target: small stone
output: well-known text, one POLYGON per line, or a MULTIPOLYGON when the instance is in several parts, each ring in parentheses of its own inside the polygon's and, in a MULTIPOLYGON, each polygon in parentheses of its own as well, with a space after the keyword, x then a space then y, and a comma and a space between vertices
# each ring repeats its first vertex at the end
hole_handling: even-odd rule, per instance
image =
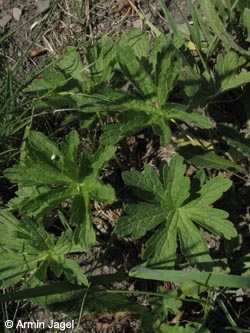
POLYGON ((19 21, 22 13, 22 10, 16 7, 14 9, 13 7, 12 14, 13 18, 17 21, 19 21))
POLYGON ((38 11, 39 13, 43 11, 47 8, 48 8, 50 4, 50 0, 39 0, 37 4, 38 11))
POLYGON ((133 22, 133 27, 136 28, 140 28, 142 24, 142 23, 140 19, 136 20, 133 22))
POLYGON ((2 18, 0 18, 0 27, 4 28, 8 23, 11 19, 12 18, 11 15, 10 15, 6 13, 5 12, 2 16, 2 18))

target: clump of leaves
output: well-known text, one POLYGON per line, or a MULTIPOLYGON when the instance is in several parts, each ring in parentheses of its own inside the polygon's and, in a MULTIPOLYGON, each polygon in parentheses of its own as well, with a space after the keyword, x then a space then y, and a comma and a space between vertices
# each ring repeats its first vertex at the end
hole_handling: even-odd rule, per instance
POLYGON ((79 265, 74 261, 65 257, 66 253, 74 252, 73 247, 73 233, 70 228, 63 232, 57 242, 54 235, 46 231, 41 220, 35 222, 30 218, 26 216, 23 220, 19 220, 10 213, 1 210, 0 215, 0 231, 2 235, 0 250, 0 261, 1 265, 0 274, 0 280, 1 288, 5 288, 20 281, 21 278, 29 276, 29 281, 36 281, 36 285, 45 282, 48 268, 58 277, 64 275, 69 282, 73 284, 88 285, 87 279, 79 265))
POLYGON ((225 54, 221 53, 218 53, 213 71, 208 69, 202 71, 196 66, 186 66, 184 69, 180 79, 184 88, 186 95, 191 98, 190 104, 192 107, 203 106, 218 98, 220 95, 239 87, 250 82, 250 72, 245 70, 244 67, 246 60, 243 56, 238 56, 236 52, 231 51, 225 54))
POLYGON ((158 135, 163 143, 169 143, 171 136, 171 132, 169 123, 171 119, 177 119, 192 123, 201 128, 211 128, 210 121, 199 112, 186 108, 184 105, 168 102, 170 95, 177 85, 178 80, 181 69, 181 60, 171 40, 163 35, 154 40, 152 51, 149 54, 149 42, 148 37, 140 40, 143 44, 142 51, 134 46, 130 48, 132 38, 123 36, 117 44, 116 51, 119 68, 123 75, 134 88, 131 92, 127 92, 116 90, 110 92, 110 98, 106 94, 106 104, 103 97, 101 102, 107 110, 121 111, 118 124, 107 126, 101 139, 104 144, 114 144, 126 136, 133 134, 147 127, 151 127, 156 135, 158 135))
POLYGON ((176 260, 177 240, 179 240, 181 252, 188 260, 192 265, 197 265, 199 269, 204 269, 208 270, 212 269, 212 259, 208 252, 208 247, 197 225, 215 234, 228 239, 235 237, 237 233, 232 223, 228 219, 228 213, 222 210, 210 207, 210 205, 222 196, 223 192, 227 191, 231 185, 231 181, 218 176, 208 181, 205 185, 197 187, 197 181, 191 185, 190 178, 184 175, 186 168, 181 157, 176 154, 170 161, 169 166, 164 166, 162 173, 162 180, 160 180, 153 168, 148 165, 143 174, 134 169, 124 172, 123 177, 125 184, 132 186, 137 196, 144 201, 138 203, 125 206, 124 211, 127 214, 119 219, 115 231, 122 236, 132 235, 135 239, 141 238, 150 230, 153 234, 146 243, 146 247, 143 256, 148 266, 173 268, 176 260))
POLYGON ((72 47, 68 47, 66 51, 58 60, 42 73, 42 77, 33 81, 25 90, 26 93, 36 95, 38 98, 34 102, 36 106, 40 106, 42 108, 68 105, 75 108, 81 104, 81 99, 84 106, 84 98, 89 94, 97 91, 98 87, 102 87, 102 83, 109 81, 113 74, 111 63, 112 65, 115 61, 115 54, 114 45, 111 39, 104 35, 98 45, 90 46, 86 49, 86 54, 88 62, 88 69, 84 67, 79 54, 76 49, 72 47))
POLYGON ((200 5, 202 12, 205 13, 206 23, 210 26, 213 33, 215 35, 220 39, 223 44, 224 48, 228 51, 232 49, 243 55, 249 56, 250 54, 249 50, 247 49, 248 45, 249 37, 249 21, 245 19, 248 17, 250 5, 248 1, 237 1, 229 0, 225 1, 223 5, 220 1, 216 0, 211 1, 205 0, 201 0, 200 5), (239 36, 242 34, 243 36, 239 36), (245 38, 241 38, 244 36, 245 38))
POLYGON ((186 1, 194 24, 190 25, 186 19, 185 25, 188 32, 187 34, 183 33, 178 25, 177 26, 171 16, 162 0, 160 3, 168 21, 174 34, 174 38, 181 35, 186 40, 186 44, 181 46, 180 53, 183 60, 183 66, 180 76, 180 81, 182 81, 184 90, 188 97, 191 97, 189 106, 192 108, 199 106, 204 106, 226 92, 242 86, 250 82, 250 76, 248 64, 248 59, 250 55, 249 48, 249 22, 250 4, 247 2, 228 0, 223 2, 216 0, 200 0, 199 7, 191 1, 186 1))
POLYGON ((178 54, 171 39, 163 35, 154 41, 152 51, 149 52, 150 44, 148 35, 137 29, 132 29, 128 35, 122 35, 115 44, 108 37, 103 37, 98 45, 91 47, 86 54, 90 64, 89 73, 84 69, 79 56, 73 48, 69 49, 56 64, 53 70, 44 71, 42 79, 36 80, 24 91, 38 95, 38 100, 34 102, 36 107, 44 108, 53 107, 62 107, 77 112, 78 118, 84 128, 90 125, 97 114, 120 112, 119 123, 114 125, 107 126, 101 139, 103 144, 114 144, 126 136, 133 134, 147 127, 152 127, 154 133, 160 136, 161 141, 167 144, 170 140, 171 134, 169 123, 172 118, 192 123, 201 128, 211 128, 211 122, 199 112, 187 108, 183 105, 168 102, 171 93, 176 88, 181 68, 181 58, 178 54), (128 82, 134 88, 129 92, 118 88, 120 80, 124 84, 128 82), (120 72, 120 77, 113 74, 120 72))
POLYGON ((112 146, 100 147, 93 156, 88 151, 83 151, 78 162, 78 151, 80 140, 76 131, 72 131, 60 144, 60 148, 40 132, 30 131, 27 142, 26 149, 26 158, 19 164, 5 170, 5 176, 13 182, 19 184, 19 190, 16 197, 10 201, 10 207, 22 214, 35 217, 39 217, 49 212, 67 199, 72 199, 71 212, 71 221, 76 227, 74 235, 75 244, 79 245, 79 250, 89 250, 95 242, 95 234, 92 223, 91 218, 90 200, 106 201, 111 204, 115 199, 114 189, 108 184, 104 184, 98 179, 99 173, 104 164, 114 155, 116 148, 112 146))
POLYGON ((82 128, 87 128, 96 118, 98 111, 98 107, 94 110, 88 107, 91 105, 95 105, 100 97, 95 95, 100 89, 104 89, 107 83, 113 75, 113 68, 115 61, 115 54, 114 45, 111 39, 104 35, 97 45, 89 45, 86 49, 86 55, 88 62, 88 67, 85 68, 79 54, 76 49, 72 47, 68 47, 66 51, 55 63, 50 65, 49 68, 45 69, 39 79, 36 79, 23 91, 27 94, 32 97, 32 104, 36 109, 47 110, 50 108, 56 109, 57 108, 62 111, 70 110, 71 114, 63 121, 66 123, 77 118, 82 128))

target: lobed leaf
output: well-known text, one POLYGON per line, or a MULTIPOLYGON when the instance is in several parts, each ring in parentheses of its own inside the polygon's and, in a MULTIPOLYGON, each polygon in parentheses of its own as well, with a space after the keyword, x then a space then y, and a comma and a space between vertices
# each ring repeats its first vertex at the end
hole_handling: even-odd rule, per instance
POLYGON ((69 282, 87 286, 88 282, 86 277, 78 265, 73 261, 63 257, 72 249, 72 232, 69 228, 65 233, 62 233, 57 243, 55 241, 55 235, 47 233, 40 221, 35 222, 28 218, 21 220, 16 219, 10 212, 0 211, 0 230, 5 236, 1 243, 0 252, 0 260, 1 264, 0 275, 0 283, 2 288, 6 288, 13 284, 17 283, 23 277, 28 277, 31 281, 35 275, 45 282, 48 267, 59 277, 64 274, 69 282))
MULTIPOLYGON (((173 211, 167 216, 166 220, 168 223, 158 228, 150 239, 146 242, 146 248, 143 254, 143 259, 145 259, 148 265, 152 267, 167 267, 171 268, 174 267, 176 259, 177 243, 176 241, 177 235, 178 216, 173 211)), ((165 221, 163 217, 161 221, 165 221)))
POLYGON ((227 220, 228 215, 225 211, 213 208, 191 208, 187 205, 184 209, 187 216, 204 228, 215 234, 230 240, 232 238, 238 236, 235 228, 231 222, 227 220))
POLYGON ((178 236, 180 243, 181 252, 186 256, 189 262, 193 265, 197 265, 200 270, 212 270, 213 265, 212 264, 212 259, 208 253, 209 253, 208 247, 199 230, 192 221, 196 221, 195 220, 192 215, 186 214, 185 206, 179 210, 178 229, 178 236))
POLYGON ((16 182, 23 187, 17 193, 18 197, 10 200, 10 207, 22 214, 26 214, 37 217, 46 214, 63 202, 67 199, 73 199, 71 221, 77 225, 76 231, 74 235, 74 240, 80 250, 89 250, 95 242, 95 236, 91 219, 90 200, 99 200, 111 203, 115 200, 115 193, 113 189, 110 185, 105 185, 98 179, 99 173, 104 164, 115 154, 116 147, 112 146, 100 147, 94 155, 87 152, 83 152, 78 164, 78 149, 80 142, 79 137, 76 131, 72 131, 62 142, 60 148, 51 141, 43 134, 39 132, 31 131, 27 143, 27 158, 19 164, 5 170, 5 174, 11 181, 16 182))
POLYGON ((145 192, 149 192, 153 193, 154 197, 158 198, 159 199, 163 199, 164 197, 164 188, 157 175, 155 171, 151 166, 147 165, 144 170, 144 174, 141 174, 140 172, 133 168, 129 171, 127 171, 123 172, 122 177, 124 181, 126 184, 142 191, 141 196, 143 197, 145 194, 145 192))
POLYGON ((189 195, 190 185, 190 181, 188 177, 183 177, 186 170, 185 164, 184 166, 183 161, 178 155, 175 155, 170 161, 168 169, 166 166, 163 169, 163 179, 165 190, 164 202, 171 202, 172 208, 176 208, 180 207, 183 202, 187 199, 189 195))
POLYGON ((230 179, 225 179, 220 176, 217 176, 210 180, 204 185, 202 187, 197 193, 198 197, 197 199, 193 199, 188 205, 190 207, 194 207, 207 206, 211 205, 214 201, 218 200, 222 195, 225 192, 232 186, 232 181, 228 180, 230 179))
POLYGON ((159 207, 153 204, 147 203, 142 203, 138 205, 131 205, 125 206, 124 211, 130 215, 119 218, 119 222, 116 226, 115 231, 122 236, 126 236, 130 234, 136 239, 143 237, 146 233, 148 231, 154 228, 160 224, 165 218, 165 213, 163 209, 159 209, 159 207))
POLYGON ((143 257, 148 265, 156 267, 173 267, 176 259, 177 242, 179 239, 181 251, 187 258, 190 263, 197 266, 203 270, 212 270, 212 262, 207 245, 204 240, 197 226, 199 225, 213 233, 224 237, 228 239, 235 237, 237 233, 232 223, 227 220, 228 214, 224 211, 209 207, 216 200, 231 186, 231 182, 220 177, 216 177, 200 188, 196 188, 195 193, 190 194, 190 179, 184 175, 186 170, 181 157, 176 154, 170 161, 168 167, 164 167, 162 173, 163 180, 157 179, 154 171, 151 166, 147 166, 143 176, 133 169, 124 173, 123 178, 126 184, 136 188, 135 194, 139 193, 140 198, 150 202, 140 202, 136 204, 127 205, 124 210, 126 215, 119 218, 115 230, 119 234, 123 236, 131 235, 135 238, 141 238, 150 230, 153 234, 146 243, 146 247, 143 257))

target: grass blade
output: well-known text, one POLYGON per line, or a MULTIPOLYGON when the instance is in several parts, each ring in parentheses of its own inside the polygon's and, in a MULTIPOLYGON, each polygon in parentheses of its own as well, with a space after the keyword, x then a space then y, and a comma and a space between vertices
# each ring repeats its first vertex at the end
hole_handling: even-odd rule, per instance
POLYGON ((179 32, 176 24, 165 3, 163 0, 160 0, 160 5, 163 12, 165 16, 165 17, 168 22, 173 33, 177 36, 179 35, 179 32))
MULTIPOLYGON (((86 289, 86 287, 72 284, 67 281, 52 283, 48 285, 45 285, 33 288, 22 290, 15 292, 0 294, 0 303, 9 301, 13 301, 38 297, 65 293, 69 291, 80 290, 86 289)), ((91 284, 91 286, 95 286, 109 284, 113 282, 118 282, 122 281, 127 278, 127 275, 123 273, 112 273, 114 274, 109 274, 93 276, 88 278, 91 284)))
POLYGON ((235 275, 217 274, 209 272, 194 272, 186 271, 168 270, 152 269, 141 266, 136 266, 129 272, 129 276, 139 278, 152 280, 163 281, 168 281, 184 283, 185 282, 197 282, 195 283, 211 286, 227 287, 234 288, 250 288, 250 278, 248 277, 239 276, 235 275))

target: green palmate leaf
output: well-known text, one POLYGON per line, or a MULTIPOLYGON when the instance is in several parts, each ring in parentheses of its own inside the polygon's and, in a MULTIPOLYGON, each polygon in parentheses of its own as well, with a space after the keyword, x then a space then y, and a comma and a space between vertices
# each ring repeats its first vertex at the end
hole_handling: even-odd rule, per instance
POLYGON ((72 245, 73 233, 71 229, 61 234, 60 238, 56 242, 55 235, 47 233, 40 220, 35 222, 28 218, 21 220, 16 219, 11 213, 0 211, 0 233, 6 236, 1 239, 0 256, 1 267, 0 272, 0 283, 2 288, 6 288, 13 284, 18 282, 23 276, 30 276, 31 280, 35 276, 39 277, 41 283, 45 281, 48 267, 59 277, 64 274, 67 280, 72 283, 87 286, 88 282, 86 277, 78 265, 72 260, 65 258, 65 254, 72 252, 72 245))
POLYGON ((178 153, 181 155, 191 163, 195 165, 196 167, 201 168, 211 168, 218 169, 231 170, 235 170, 239 172, 245 172, 244 168, 243 168, 235 163, 226 159, 223 157, 216 154, 212 151, 207 151, 199 147, 194 146, 190 145, 187 145, 182 147, 178 148, 178 153))
POLYGON ((123 236, 131 235, 135 238, 141 238, 149 231, 155 231, 147 243, 143 256, 148 265, 163 267, 173 267, 176 259, 177 240, 179 240, 182 253, 187 257, 190 263, 196 265, 202 269, 211 269, 212 260, 208 253, 208 248, 197 226, 199 226, 227 239, 235 237, 237 233, 231 222, 227 220, 228 214, 224 211, 208 207, 215 201, 231 186, 231 181, 218 177, 211 180, 203 186, 196 190, 196 194, 190 194, 190 178, 184 176, 186 169, 180 156, 176 155, 171 160, 168 167, 164 168, 162 174, 162 182, 157 176, 155 172, 151 166, 146 166, 144 175, 133 169, 123 173, 123 178, 126 184, 132 186, 135 190, 136 194, 145 201, 138 204, 132 204, 125 206, 124 210, 126 215, 120 218, 115 229, 117 233, 123 236))
POLYGON ((95 235, 91 221, 90 206, 90 200, 94 200, 105 201, 111 204, 115 199, 115 194, 113 188, 109 185, 104 185, 98 178, 99 173, 104 164, 114 155, 116 148, 112 146, 108 146, 104 148, 100 147, 94 156, 84 151, 78 164, 78 148, 80 141, 76 131, 72 131, 62 142, 59 147, 51 141, 43 134, 39 132, 31 131, 28 138, 27 145, 27 158, 21 163, 5 170, 5 176, 14 182, 19 184, 20 189, 17 193, 17 198, 10 200, 10 208, 17 210, 22 214, 36 217, 41 216, 50 211, 68 198, 73 198, 71 221, 77 226, 75 233, 75 242, 85 249, 89 249, 95 241, 95 235))

